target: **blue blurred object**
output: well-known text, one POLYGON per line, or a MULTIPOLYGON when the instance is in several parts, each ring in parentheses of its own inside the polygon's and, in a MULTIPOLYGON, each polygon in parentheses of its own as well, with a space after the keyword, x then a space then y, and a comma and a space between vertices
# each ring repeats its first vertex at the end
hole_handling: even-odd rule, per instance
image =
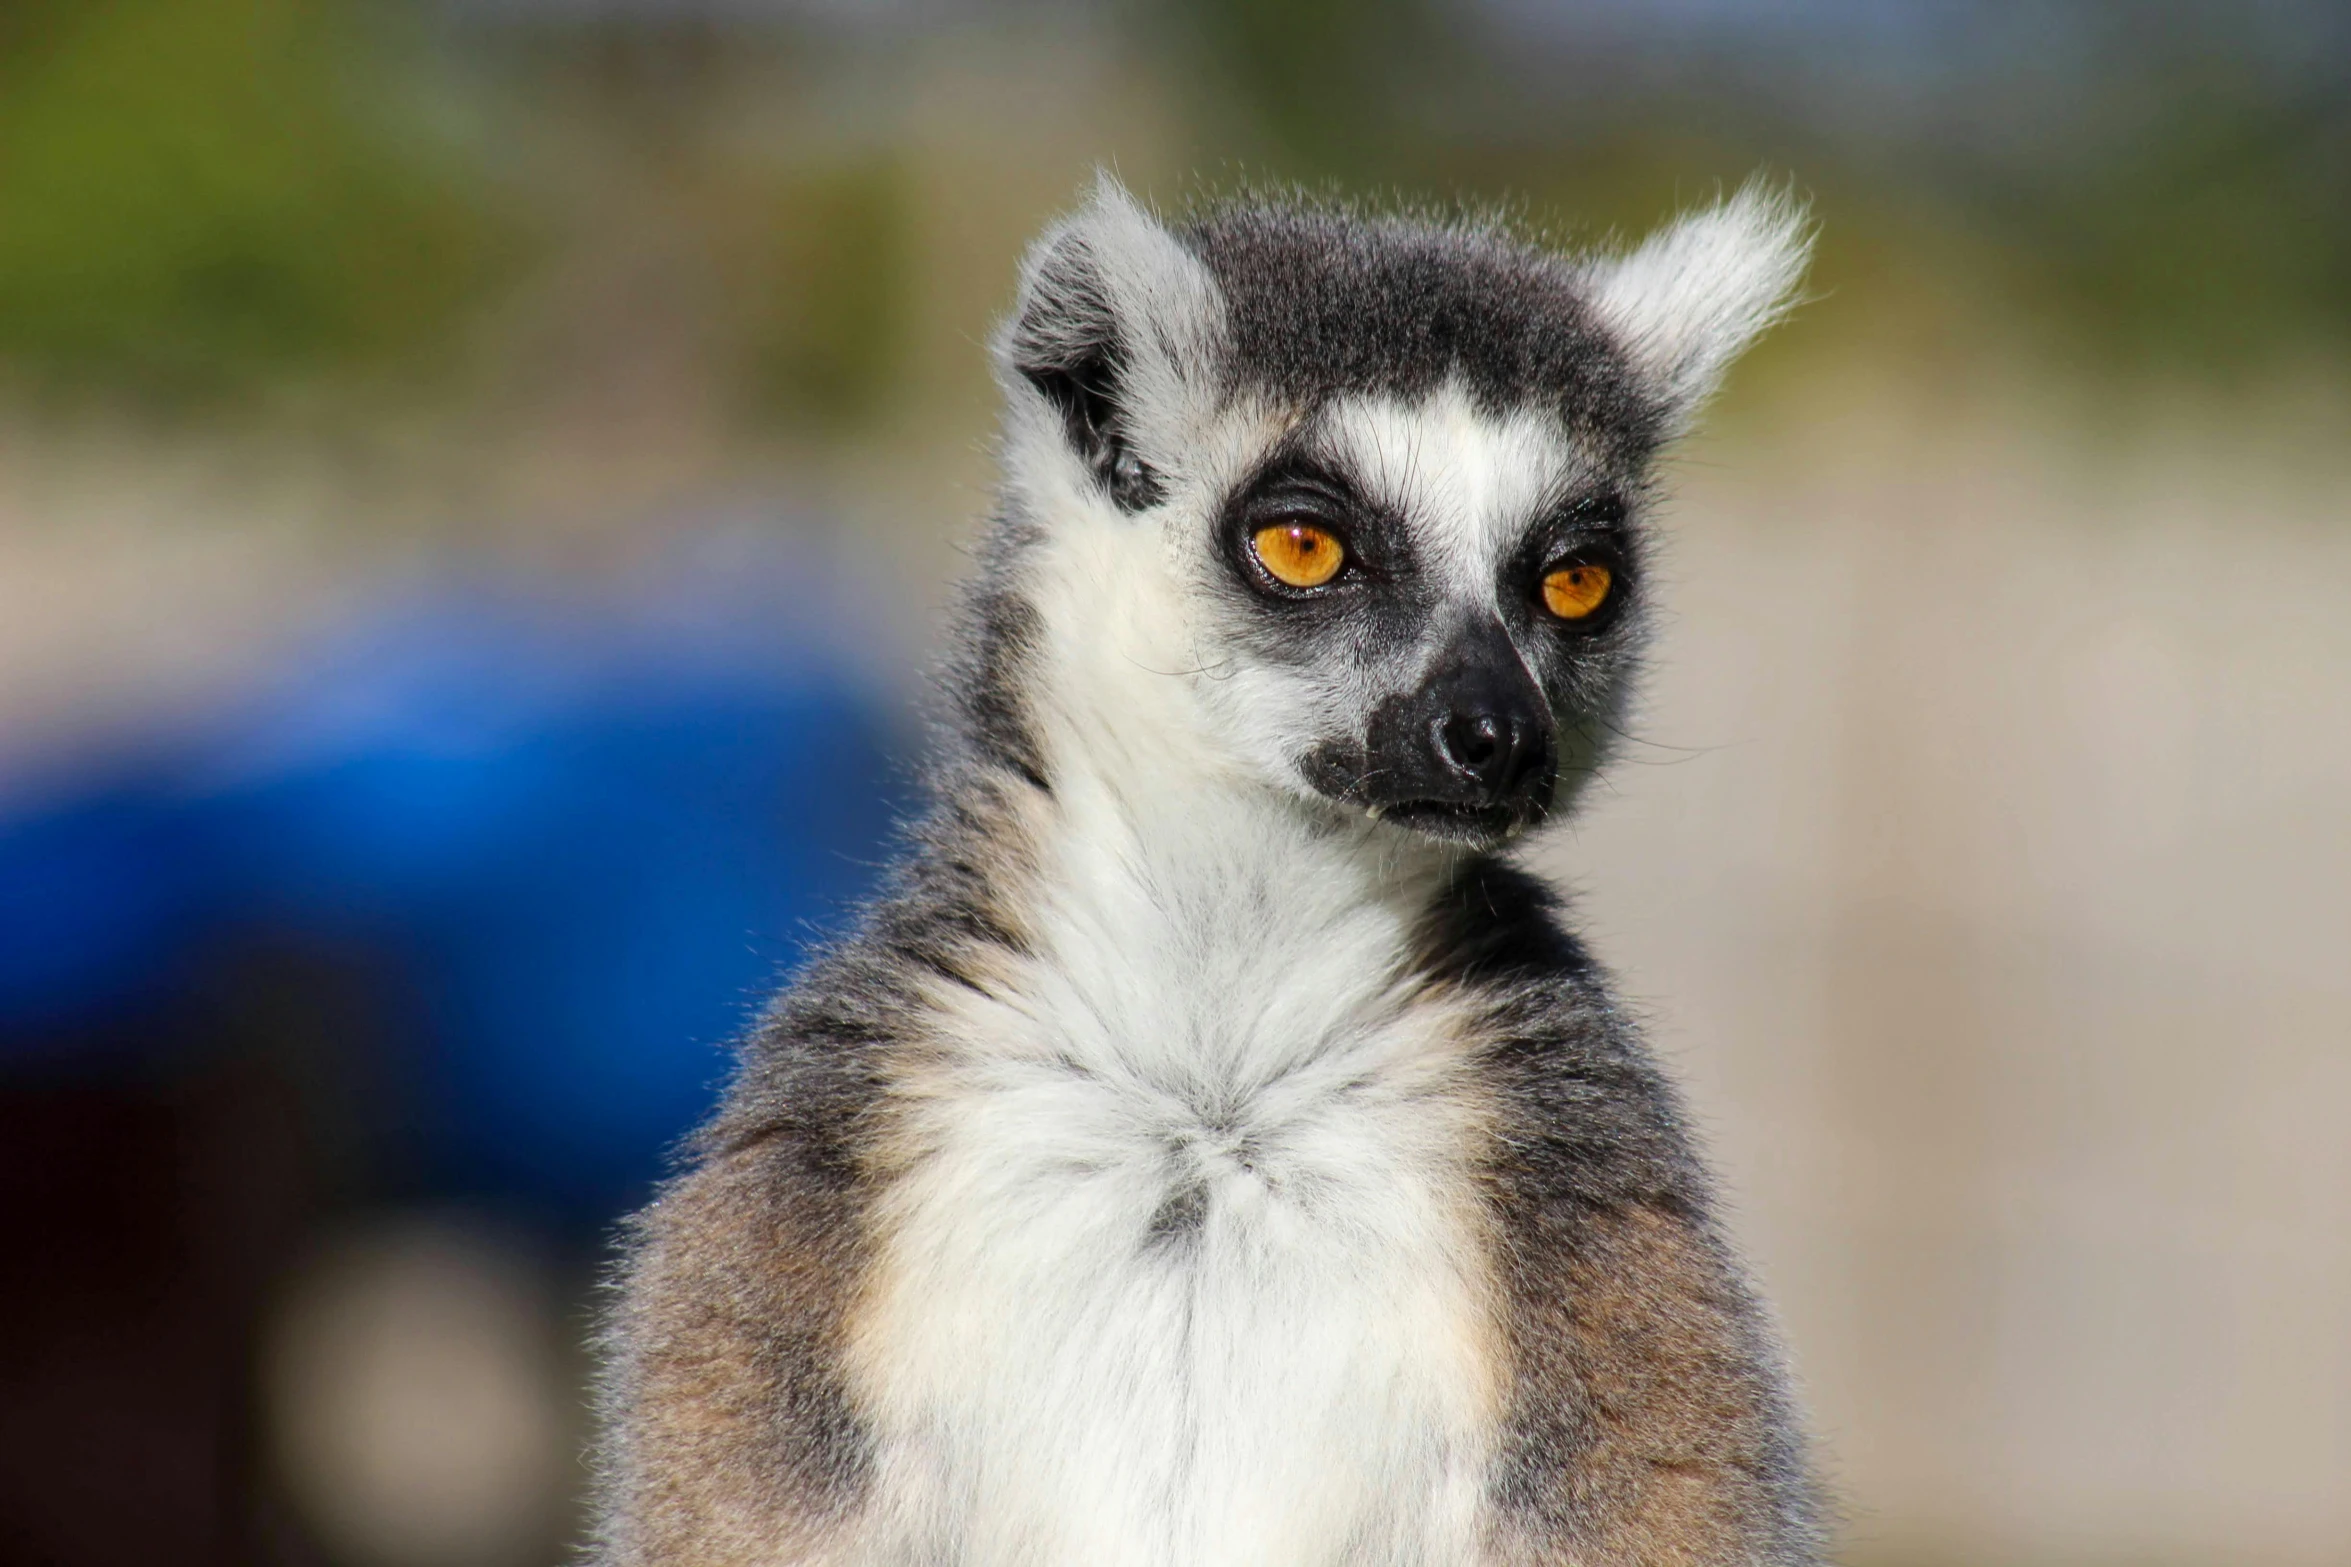
POLYGON ((444 585, 314 649, 275 688, 206 726, 0 815, 0 1049, 14 1074, 148 1070, 135 1021, 217 980, 219 954, 242 943, 283 939, 358 956, 397 991, 373 1021, 395 1090, 402 1151, 434 1186, 600 1214, 640 1192, 667 1148, 707 1108, 726 1069, 726 1049, 817 930, 836 928, 873 879, 894 818, 891 732, 864 666, 871 655, 825 574, 771 546, 585 605, 481 585, 444 585))

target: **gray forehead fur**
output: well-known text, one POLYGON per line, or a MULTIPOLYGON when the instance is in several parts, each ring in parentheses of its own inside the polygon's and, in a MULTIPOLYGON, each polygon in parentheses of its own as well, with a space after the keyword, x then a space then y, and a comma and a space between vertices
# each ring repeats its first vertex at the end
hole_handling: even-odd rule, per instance
POLYGON ((1228 309, 1228 374, 1288 402, 1310 406, 1347 393, 1419 398, 1455 375, 1488 410, 1544 406, 1586 430, 1605 431, 1635 447, 1652 446, 1663 432, 1665 411, 1641 382, 1586 300, 1575 265, 1488 226, 1447 225, 1294 203, 1251 201, 1215 208, 1177 231, 1214 279, 1228 309))

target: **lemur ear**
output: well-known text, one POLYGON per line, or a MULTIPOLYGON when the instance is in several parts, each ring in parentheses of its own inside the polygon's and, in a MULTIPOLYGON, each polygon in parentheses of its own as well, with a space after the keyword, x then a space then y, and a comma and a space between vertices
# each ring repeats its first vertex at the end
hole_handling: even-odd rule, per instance
POLYGON ((1604 323, 1613 330, 1665 406, 1668 435, 1684 433, 1739 353, 1790 309, 1811 249, 1813 229, 1802 202, 1786 191, 1753 182, 1711 209, 1683 216, 1625 256, 1599 260, 1590 269, 1591 302, 1604 323))
POLYGON ((1072 449, 1122 509, 1132 512, 1157 502, 1163 490, 1152 460, 1157 434, 1186 394, 1185 367, 1213 364, 1223 322, 1222 300, 1202 263, 1106 173, 1099 175, 1086 205, 1042 236, 1025 260, 1018 308, 996 343, 997 360, 1009 395, 1041 394, 1057 415, 1072 449))

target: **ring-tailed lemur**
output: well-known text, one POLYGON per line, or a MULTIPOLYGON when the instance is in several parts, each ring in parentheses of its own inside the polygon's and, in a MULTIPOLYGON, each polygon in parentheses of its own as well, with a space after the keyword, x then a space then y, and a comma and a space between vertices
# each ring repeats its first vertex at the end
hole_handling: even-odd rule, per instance
POLYGON ((1619 257, 1560 258, 1491 226, 1428 224, 1289 203, 1237 202, 1168 228, 1109 183, 1036 245, 994 354, 1005 400, 1002 491, 964 623, 954 729, 908 855, 852 934, 814 960, 759 1027, 690 1165, 635 1222, 608 1344, 602 1559, 616 1567, 1139 1567, 1790 1564, 1820 1561, 1823 1529, 1773 1343, 1716 1220, 1673 1093, 1545 890, 1506 857, 1524 830, 1562 815, 1616 730, 1651 606, 1644 543, 1653 457, 1792 293, 1808 243, 1793 205, 1753 189, 1619 257))

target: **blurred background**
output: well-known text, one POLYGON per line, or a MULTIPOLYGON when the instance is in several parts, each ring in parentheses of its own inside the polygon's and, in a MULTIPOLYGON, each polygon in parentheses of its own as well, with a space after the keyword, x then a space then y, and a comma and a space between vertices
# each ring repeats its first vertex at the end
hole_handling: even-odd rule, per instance
POLYGON ((1547 859, 1691 1088, 1816 1412, 1855 1567, 2351 1564, 2351 15, 2340 4, 1835 0, 1129 0, 0 0, 0 1188, 19 1260, 0 1299, 0 1562, 522 1567, 560 1561, 576 1528, 584 1333, 605 1238, 709 1100, 759 1000, 871 882, 910 784, 940 613, 988 494, 985 340, 1024 242, 1102 163, 1167 207, 1251 178, 1513 206, 1545 232, 1605 244, 1763 169, 1810 193, 1824 229, 1811 303, 1739 370, 1710 430, 1676 457, 1667 631, 1636 745, 1547 859))

